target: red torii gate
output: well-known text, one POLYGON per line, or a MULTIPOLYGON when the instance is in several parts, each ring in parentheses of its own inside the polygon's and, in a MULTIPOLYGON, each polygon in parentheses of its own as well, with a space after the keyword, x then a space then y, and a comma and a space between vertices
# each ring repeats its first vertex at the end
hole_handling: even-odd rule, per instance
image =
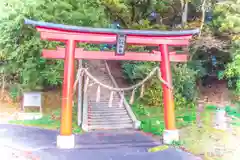
MULTIPOLYGON (((72 107, 74 75, 74 59, 92 59, 115 60, 124 60, 147 61, 161 61, 160 65, 162 78, 171 85, 172 83, 172 78, 171 74, 170 61, 177 62, 186 62, 188 57, 187 54, 176 54, 176 52, 169 52, 168 46, 188 46, 193 34, 198 34, 199 29, 178 31, 160 31, 138 30, 122 30, 98 28, 80 27, 58 24, 49 23, 29 20, 25 20, 25 24, 30 24, 35 26, 40 33, 42 39, 52 41, 58 41, 66 43, 66 48, 58 48, 55 50, 43 50, 43 57, 47 58, 64 59, 64 76, 62 96, 61 125, 60 134, 57 138, 57 146, 61 148, 73 148, 75 144, 74 136, 72 134, 72 107), (81 48, 76 48, 76 43, 85 42, 99 44, 103 43, 106 44, 117 44, 117 52, 103 51, 85 51, 81 48), (134 45, 155 46, 159 46, 160 52, 154 51, 151 53, 125 52, 125 47, 124 43, 134 45)), ((179 135, 175 125, 174 101, 172 91, 166 85, 162 84, 163 90, 164 115, 165 123, 165 131, 163 135, 164 141, 168 143, 179 139, 179 135)))

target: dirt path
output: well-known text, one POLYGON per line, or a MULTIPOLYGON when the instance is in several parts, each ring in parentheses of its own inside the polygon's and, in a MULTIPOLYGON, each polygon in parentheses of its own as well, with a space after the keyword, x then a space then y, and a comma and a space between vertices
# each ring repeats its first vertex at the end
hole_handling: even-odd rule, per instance
POLYGON ((121 62, 111 61, 107 61, 109 67, 111 71, 112 76, 114 77, 119 87, 129 87, 129 85, 124 78, 123 73, 121 69, 121 62))
POLYGON ((199 91, 200 93, 199 98, 203 100, 208 104, 220 106, 224 106, 231 103, 230 95, 230 91, 228 90, 226 81, 215 81, 211 84, 206 86, 207 87, 199 86, 199 91))
POLYGON ((0 123, 3 123, 9 120, 14 113, 18 112, 20 108, 18 103, 13 103, 9 95, 6 92, 2 93, 1 91, 0 98, 0 123))

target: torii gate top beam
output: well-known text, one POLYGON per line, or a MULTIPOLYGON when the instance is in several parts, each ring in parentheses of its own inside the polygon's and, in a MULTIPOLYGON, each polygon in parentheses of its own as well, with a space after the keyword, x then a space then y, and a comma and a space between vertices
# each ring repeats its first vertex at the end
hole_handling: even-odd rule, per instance
POLYGON ((169 37, 180 36, 191 36, 199 33, 199 29, 188 30, 172 31, 166 31, 146 30, 139 30, 121 29, 122 30, 116 29, 101 28, 83 27, 73 26, 69 25, 57 24, 45 22, 35 21, 27 19, 25 19, 25 24, 29 24, 34 26, 49 29, 56 30, 60 30, 68 32, 72 32, 89 33, 109 34, 122 34, 129 35, 148 36, 153 36, 158 37, 165 36, 169 37))
POLYGON ((41 38, 46 40, 61 41, 65 41, 70 39, 79 42, 97 43, 96 44, 102 43, 115 44, 116 42, 116 34, 122 34, 127 35, 127 44, 137 45, 152 46, 157 46, 160 44, 164 44, 176 46, 188 46, 190 38, 194 35, 199 33, 199 29, 188 30, 174 31, 166 31, 140 30, 136 30, 120 29, 122 30, 112 29, 100 28, 82 27, 74 26, 44 22, 30 20, 26 19, 24 24, 29 24, 35 26, 41 34, 41 38))

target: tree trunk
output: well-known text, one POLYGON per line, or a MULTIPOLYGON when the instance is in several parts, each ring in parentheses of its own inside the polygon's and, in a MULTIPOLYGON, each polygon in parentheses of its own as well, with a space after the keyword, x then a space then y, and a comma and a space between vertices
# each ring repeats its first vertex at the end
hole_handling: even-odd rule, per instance
POLYGON ((160 25, 162 25, 162 18, 160 14, 158 12, 156 15, 156 23, 160 25))
POLYGON ((199 36, 200 38, 201 34, 204 24, 205 20, 205 15, 206 9, 205 11, 206 0, 202 0, 202 7, 201 8, 202 12, 202 16, 200 30, 199 36))
POLYGON ((188 17, 188 1, 186 0, 186 1, 183 7, 182 18, 181 22, 182 20, 182 27, 184 27, 186 25, 188 17))

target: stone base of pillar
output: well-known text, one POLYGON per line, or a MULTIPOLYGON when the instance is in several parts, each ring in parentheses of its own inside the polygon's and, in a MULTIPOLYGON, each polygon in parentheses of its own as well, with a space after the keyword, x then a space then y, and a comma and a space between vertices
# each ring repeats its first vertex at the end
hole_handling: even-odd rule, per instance
POLYGON ((138 121, 138 120, 134 122, 134 129, 140 129, 141 125, 141 121, 138 121))
POLYGON ((87 125, 83 123, 82 124, 82 130, 86 132, 90 131, 89 130, 88 127, 89 129, 88 125, 87 125))
POLYGON ((172 144, 175 140, 175 142, 179 141, 179 131, 177 130, 164 130, 163 135, 163 143, 166 144, 172 144))
POLYGON ((58 135, 57 138, 57 147, 61 149, 71 149, 75 147, 75 136, 73 135, 68 136, 58 135))

